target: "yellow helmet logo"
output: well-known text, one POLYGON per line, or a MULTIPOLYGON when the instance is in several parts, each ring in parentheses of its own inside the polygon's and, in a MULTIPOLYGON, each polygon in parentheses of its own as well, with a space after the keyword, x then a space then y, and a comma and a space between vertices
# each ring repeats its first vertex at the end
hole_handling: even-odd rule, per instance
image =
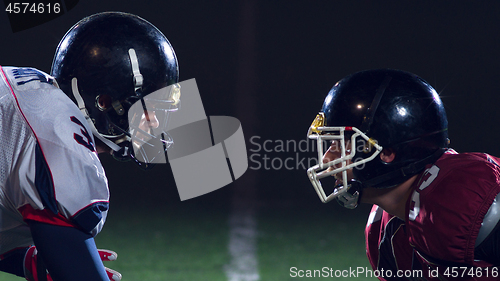
POLYGON ((319 134, 320 132, 321 131, 317 129, 320 127, 324 127, 325 121, 325 117, 323 112, 320 112, 316 117, 312 123, 310 127, 310 130, 311 132, 319 134))

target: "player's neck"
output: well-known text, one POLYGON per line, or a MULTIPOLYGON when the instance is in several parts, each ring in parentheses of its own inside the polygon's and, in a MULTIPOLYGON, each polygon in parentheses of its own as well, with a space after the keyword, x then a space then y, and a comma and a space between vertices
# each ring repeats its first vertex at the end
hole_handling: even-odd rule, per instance
POLYGON ((111 154, 112 152, 111 148, 110 148, 100 140, 99 139, 95 137, 95 141, 96 151, 98 154, 111 154))
POLYGON ((411 187, 417 176, 417 174, 403 183, 395 187, 386 189, 366 188, 363 191, 362 199, 362 203, 375 204, 377 205, 390 214, 404 220, 406 215, 406 204, 408 199, 412 192, 411 187))

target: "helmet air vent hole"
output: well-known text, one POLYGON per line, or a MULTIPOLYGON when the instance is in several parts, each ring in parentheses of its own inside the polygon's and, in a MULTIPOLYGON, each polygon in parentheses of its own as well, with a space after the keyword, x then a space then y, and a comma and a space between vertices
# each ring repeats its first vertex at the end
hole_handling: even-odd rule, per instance
POLYGON ((98 95, 96 99, 96 106, 97 106, 99 110, 103 111, 107 109, 111 106, 112 102, 112 98, 108 95, 98 95))

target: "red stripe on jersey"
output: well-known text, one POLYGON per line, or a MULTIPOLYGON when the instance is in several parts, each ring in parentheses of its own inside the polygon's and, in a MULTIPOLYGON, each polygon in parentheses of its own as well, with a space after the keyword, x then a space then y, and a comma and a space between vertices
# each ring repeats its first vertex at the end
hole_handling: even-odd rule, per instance
POLYGON ((22 206, 18 210, 22 215, 24 220, 31 220, 48 224, 61 226, 72 227, 78 227, 60 213, 56 214, 47 209, 40 210, 34 209, 31 205, 27 204, 22 206))

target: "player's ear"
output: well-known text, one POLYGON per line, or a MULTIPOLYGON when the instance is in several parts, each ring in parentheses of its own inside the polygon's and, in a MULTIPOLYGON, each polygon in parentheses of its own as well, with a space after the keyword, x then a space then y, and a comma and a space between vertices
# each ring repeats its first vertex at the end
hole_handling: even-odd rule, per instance
POLYGON ((394 160, 395 156, 395 154, 393 150, 389 148, 384 148, 380 154, 380 159, 386 163, 390 163, 394 160))

